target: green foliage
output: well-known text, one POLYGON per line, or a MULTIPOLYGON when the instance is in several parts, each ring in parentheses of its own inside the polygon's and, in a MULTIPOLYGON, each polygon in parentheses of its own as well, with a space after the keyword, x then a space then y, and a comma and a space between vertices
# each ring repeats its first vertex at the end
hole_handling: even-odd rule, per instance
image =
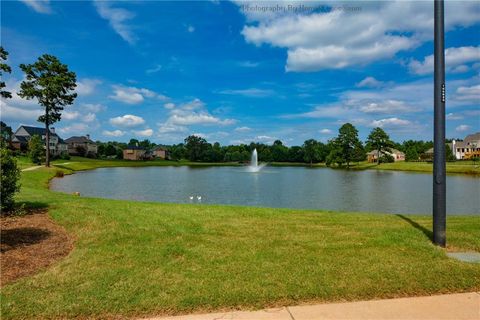
POLYGON ((405 160, 408 161, 415 161, 419 160, 419 155, 415 147, 413 146, 408 148, 407 147, 405 154, 405 160))
POLYGON ((304 162, 312 164, 318 162, 322 160, 321 158, 322 156, 320 143, 314 139, 310 139, 305 141, 302 147, 303 148, 304 158, 304 162))
MULTIPOLYGON (((4 62, 8 59, 8 53, 1 45, 0 47, 0 78, 3 80, 3 73, 11 73, 11 67, 4 62)), ((5 98, 12 98, 11 92, 4 90, 3 90, 6 86, 5 82, 0 80, 0 97, 5 98)))
POLYGON ((329 165, 335 163, 339 165, 343 165, 343 163, 346 163, 348 169, 352 161, 362 161, 365 157, 365 152, 363 148, 362 144, 358 137, 358 131, 351 123, 346 123, 339 129, 339 133, 338 137, 330 142, 331 148, 327 163, 329 165))
MULTIPOLYGON (((46 137, 46 145, 49 146, 49 126, 61 120, 61 111, 63 111, 64 107, 73 104, 77 94, 73 92, 76 86, 76 76, 74 72, 69 71, 68 66, 60 62, 55 56, 44 54, 34 63, 26 65, 21 63, 20 68, 25 73, 26 79, 20 85, 21 89, 18 95, 28 100, 36 99, 41 106, 43 106, 45 113, 38 118, 39 122, 44 123, 47 130, 46 137)), ((46 148, 46 165, 49 166, 49 148, 46 148)))
MULTIPOLYGON (((381 128, 377 127, 372 130, 368 136, 366 145, 369 150, 377 150, 379 154, 385 156, 385 160, 390 160, 384 152, 390 152, 394 144, 390 139, 389 135, 381 128)), ((377 164, 381 162, 380 156, 377 160, 377 164)))
POLYGON ((191 161, 201 161, 205 159, 206 158, 206 154, 209 147, 209 145, 205 139, 198 136, 192 135, 185 139, 185 143, 186 155, 187 159, 191 161))
POLYGON ((0 141, 9 142, 11 142, 12 137, 13 133, 11 127, 6 125, 7 124, 2 121, 0 121, 0 141))
POLYGON ((44 144, 42 141, 41 137, 37 135, 33 135, 30 139, 28 143, 28 156, 33 163, 37 164, 41 164, 44 159, 43 160, 44 154, 44 144))
POLYGON ((449 145, 447 143, 446 146, 445 150, 446 154, 446 161, 456 161, 456 158, 451 149, 449 145))
POLYGON ((387 153, 382 153, 378 160, 379 163, 391 163, 395 162, 394 157, 391 155, 387 153))
POLYGON ((1 207, 2 211, 12 211, 14 204, 14 197, 16 193, 20 191, 20 186, 19 182, 20 178, 20 170, 17 165, 17 160, 12 155, 10 151, 2 144, 0 147, 0 159, 1 179, 0 183, 1 189, 0 197, 1 201, 1 207))

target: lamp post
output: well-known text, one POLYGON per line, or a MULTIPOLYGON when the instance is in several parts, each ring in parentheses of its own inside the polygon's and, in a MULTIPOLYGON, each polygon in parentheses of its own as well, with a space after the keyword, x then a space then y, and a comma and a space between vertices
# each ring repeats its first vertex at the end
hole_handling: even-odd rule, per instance
POLYGON ((444 0, 434 0, 434 152, 433 175, 433 240, 434 244, 444 247, 446 246, 446 176, 445 131, 445 72, 444 49, 444 0))

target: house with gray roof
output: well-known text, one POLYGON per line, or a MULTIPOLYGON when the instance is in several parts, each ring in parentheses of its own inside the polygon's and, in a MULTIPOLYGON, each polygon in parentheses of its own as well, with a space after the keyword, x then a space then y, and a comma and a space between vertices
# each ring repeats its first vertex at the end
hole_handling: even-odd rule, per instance
MULTIPOLYGON (((46 143, 46 130, 45 128, 29 126, 20 126, 15 132, 12 139, 12 145, 15 149, 22 150, 27 150, 28 146, 28 143, 32 136, 37 135, 40 137, 44 144, 46 143)), ((50 154, 55 155, 59 155, 67 152, 67 145, 65 141, 55 133, 55 128, 51 127, 49 131, 50 131, 49 148, 50 154)))
POLYGON ((90 139, 90 135, 86 134, 88 135, 82 136, 73 136, 65 140, 68 145, 68 153, 71 155, 80 155, 78 156, 94 155, 96 156, 98 151, 98 147, 96 143, 90 139))

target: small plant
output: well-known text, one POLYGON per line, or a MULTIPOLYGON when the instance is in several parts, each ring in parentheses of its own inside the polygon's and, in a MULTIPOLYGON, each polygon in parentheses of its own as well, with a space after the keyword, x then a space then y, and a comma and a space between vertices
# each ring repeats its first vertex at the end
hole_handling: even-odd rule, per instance
POLYGON ((55 176, 58 178, 60 178, 64 177, 64 172, 61 170, 56 170, 55 176))

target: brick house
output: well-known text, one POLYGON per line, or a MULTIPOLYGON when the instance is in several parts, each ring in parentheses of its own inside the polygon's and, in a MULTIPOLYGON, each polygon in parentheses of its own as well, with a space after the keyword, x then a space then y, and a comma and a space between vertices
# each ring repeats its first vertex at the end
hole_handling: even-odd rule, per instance
POLYGON ((127 148, 123 150, 123 159, 128 160, 144 160, 146 152, 145 148, 138 146, 127 146, 127 148))
POLYGON ((97 156, 98 149, 97 144, 91 140, 88 134, 85 136, 74 136, 67 139, 65 141, 68 145, 68 153, 71 155, 80 155, 82 156, 92 154, 97 156))

